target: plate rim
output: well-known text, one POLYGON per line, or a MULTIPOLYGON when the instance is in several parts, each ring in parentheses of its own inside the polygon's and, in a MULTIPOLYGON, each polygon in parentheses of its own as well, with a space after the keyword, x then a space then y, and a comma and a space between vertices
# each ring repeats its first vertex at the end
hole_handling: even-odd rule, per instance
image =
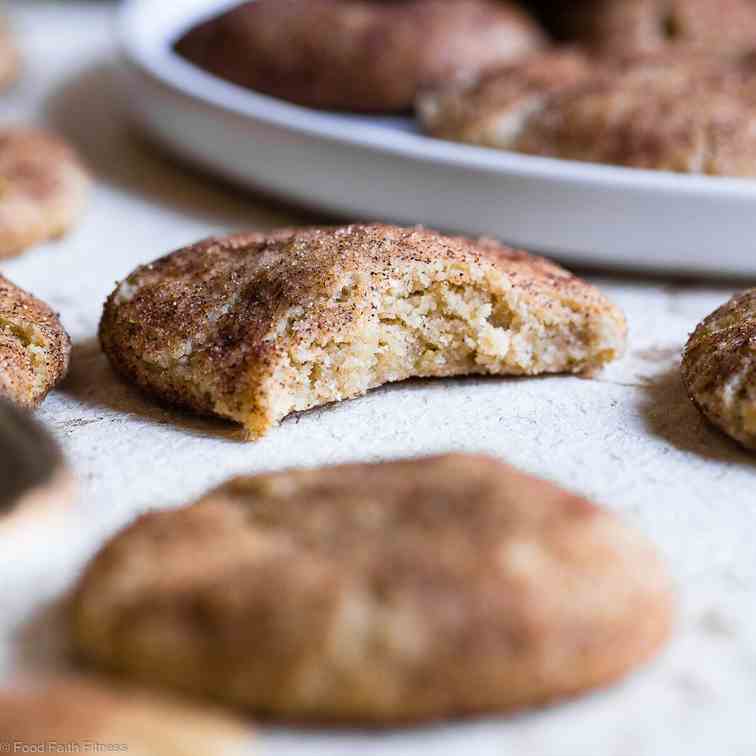
POLYGON ((166 86, 196 101, 211 105, 235 116, 327 141, 344 143, 358 149, 490 174, 555 180, 578 185, 640 191, 725 197, 756 201, 756 179, 695 175, 626 167, 528 155, 442 140, 369 121, 375 117, 315 110, 252 91, 209 74, 173 52, 170 43, 177 31, 212 13, 237 4, 239 0, 182 0, 173 7, 184 9, 185 16, 181 24, 176 24, 172 34, 159 23, 154 33, 161 40, 160 45, 140 32, 140 22, 154 4, 151 0, 122 0, 116 15, 116 33, 121 49, 131 63, 166 86), (354 121, 359 118, 366 119, 356 129, 354 121))

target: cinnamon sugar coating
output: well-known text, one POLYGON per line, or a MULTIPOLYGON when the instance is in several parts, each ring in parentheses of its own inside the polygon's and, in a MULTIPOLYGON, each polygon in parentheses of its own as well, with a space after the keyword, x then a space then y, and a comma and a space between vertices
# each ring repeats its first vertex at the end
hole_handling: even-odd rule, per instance
POLYGON ((592 59, 577 51, 556 51, 487 74, 479 81, 426 93, 418 103, 424 128, 434 136, 529 154, 650 169, 713 175, 756 176, 756 55, 718 56, 694 51, 661 53, 612 61, 592 59))
POLYGON ((708 316, 698 325, 685 347, 682 364, 682 377, 691 399, 701 412, 716 426, 746 447, 756 450, 756 289, 749 289, 737 295, 708 316))
POLYGON ((177 404, 241 422, 251 437, 259 437, 290 413, 357 396, 384 383, 408 378, 472 374, 530 375, 549 372, 591 373, 623 352, 626 330, 623 314, 592 287, 549 262, 489 241, 448 237, 426 229, 376 225, 356 225, 337 228, 307 228, 213 238, 174 253, 136 271, 118 286, 107 302, 100 328, 102 346, 116 370, 149 392, 177 404))

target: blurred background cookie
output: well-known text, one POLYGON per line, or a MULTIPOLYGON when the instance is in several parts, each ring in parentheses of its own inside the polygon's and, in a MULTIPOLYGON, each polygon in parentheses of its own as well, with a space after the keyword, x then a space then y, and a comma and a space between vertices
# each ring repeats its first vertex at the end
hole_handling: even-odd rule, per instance
POLYGON ((531 375, 562 372, 585 373, 596 371, 623 353, 626 331, 624 315, 596 289, 550 262, 490 241, 445 236, 431 230, 374 224, 327 228, 304 228, 209 239, 140 268, 119 285, 106 304, 100 328, 101 345, 115 368, 128 379, 164 400, 242 423, 251 438, 260 437, 290 413, 358 396, 385 383, 416 377, 444 377, 470 374, 531 375))
POLYGON ((753 96, 756 69, 751 59, 733 60, 692 53, 663 53, 619 62, 614 69, 600 71, 590 79, 556 94, 545 107, 531 115, 516 142, 516 149, 524 153, 599 163, 606 163, 647 169, 711 175, 756 176, 756 101, 753 96))
POLYGON ((0 259, 17 255, 33 245, 62 236, 71 228, 82 212, 89 187, 89 178, 79 159, 72 149, 56 136, 36 129, 20 127, 0 128, 0 259))
POLYGON ((612 56, 654 52, 670 46, 698 48, 713 53, 732 54, 753 48, 756 40, 756 3, 750 0, 575 0, 571 2, 540 2, 541 16, 556 34, 567 40, 579 43, 598 53, 612 56))
POLYGON ((127 753, 131 756, 241 756, 250 731, 230 717, 183 702, 124 687, 111 687, 84 680, 60 680, 43 683, 26 682, 13 689, 0 690, 0 749, 9 753, 127 753))
POLYGON ((752 54, 741 56, 718 56, 696 51, 668 51, 601 62, 574 51, 548 52, 484 75, 480 81, 456 85, 425 93, 419 100, 418 113, 425 130, 434 136, 541 156, 679 172, 735 176, 756 176, 756 57, 752 54))
POLYGON ((45 429, 25 411, 0 398, 0 528, 18 522, 20 518, 34 518, 43 516, 49 507, 60 507, 72 499, 75 485, 58 445, 45 429))
POLYGON ((524 61, 490 70, 477 79, 455 82, 421 92, 416 103, 417 114, 424 130, 434 137, 506 149, 513 145, 531 117, 546 105, 549 98, 590 78, 595 73, 595 63, 579 49, 554 48, 528 57, 524 61))
POLYGON ((43 302, 0 275, 0 395, 24 408, 36 408, 67 373, 71 345, 69 337, 56 314, 43 302))
POLYGON ((76 593, 72 610, 74 638, 86 659, 139 679, 218 698, 261 714, 293 719, 382 725, 509 710, 548 702, 611 682, 654 654, 667 637, 673 612, 670 580, 649 542, 587 501, 485 456, 451 455, 387 463, 354 465, 236 478, 185 509, 148 514, 114 538, 89 566, 76 593))
POLYGON ((407 0, 401 3, 376 0, 261 0, 245 3, 194 28, 178 41, 175 49, 188 60, 219 77, 260 92, 311 107, 366 112, 390 112, 411 109, 418 89, 463 75, 475 75, 485 68, 527 55, 545 44, 544 36, 537 24, 520 8, 504 0, 407 0))
POLYGON ((756 450, 756 356, 753 351, 756 340, 756 289, 750 289, 734 297, 702 321, 691 336, 685 348, 682 364, 682 377, 691 399, 698 408, 713 424, 748 448, 756 450))

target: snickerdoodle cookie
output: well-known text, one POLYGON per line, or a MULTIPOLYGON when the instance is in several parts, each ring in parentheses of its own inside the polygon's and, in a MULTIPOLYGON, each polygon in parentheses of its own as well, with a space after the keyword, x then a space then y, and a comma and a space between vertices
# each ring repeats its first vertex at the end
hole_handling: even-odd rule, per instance
POLYGON ((655 52, 665 48, 697 48, 712 53, 730 54, 753 49, 756 38, 756 4, 751 0, 575 0, 569 3, 550 3, 558 31, 568 39, 580 43, 601 54, 611 56, 655 52))
POLYGON ((474 75, 488 67, 526 55, 543 46, 545 39, 538 26, 523 10, 504 0, 407 0, 403 2, 371 0, 258 0, 244 3, 190 30, 175 46, 179 54, 200 67, 228 81, 293 102, 317 108, 372 112, 402 111, 411 107, 419 87, 444 82, 457 75, 474 75))
POLYGON ((357 396, 381 384, 411 378, 470 374, 529 375, 561 372, 584 373, 597 370, 623 352, 626 330, 623 314, 591 286, 549 262, 489 241, 448 237, 429 230, 381 225, 354 225, 338 228, 305 228, 209 239, 139 268, 117 287, 106 303, 100 331, 102 346, 116 370, 152 394, 180 405, 243 423, 251 437, 261 436, 290 413, 357 396))
POLYGON ((127 688, 107 687, 98 683, 80 680, 61 680, 50 682, 25 682, 14 688, 0 691, 0 750, 9 753, 127 753, 132 756, 241 756, 249 732, 243 725, 225 715, 190 704, 127 688))
POLYGON ((59 447, 49 434, 28 412, 0 398, 0 529, 8 524, 14 524, 22 518, 35 518, 43 515, 51 508, 59 508, 72 498, 75 488, 73 478, 66 465, 59 447))
POLYGON ((35 408, 67 373, 70 350, 70 340, 58 317, 45 303, 14 285, 0 274, 0 395, 25 408, 35 408))
POLYGON ((513 149, 530 119, 547 106, 549 99, 591 77, 595 69, 594 63, 580 50, 566 48, 555 48, 546 52, 531 56, 523 62, 495 69, 477 79, 460 80, 436 89, 429 89, 419 95, 417 103, 418 115, 425 130, 433 136, 445 139, 507 149, 513 149))
POLYGON ((682 364, 683 381, 692 400, 702 413, 715 425, 745 446, 756 450, 756 324, 756 289, 750 289, 734 297, 702 321, 691 336, 685 348, 682 364))
POLYGON ((423 94, 418 108, 425 129, 434 136, 530 154, 651 169, 714 175, 756 176, 756 57, 752 55, 727 58, 698 53, 666 53, 599 64, 573 52, 553 52, 485 75, 481 80, 423 94))
POLYGON ((33 245, 63 236, 74 224, 82 212, 89 189, 89 178, 79 159, 72 149, 59 138, 46 132, 25 127, 0 128, 0 259, 17 255, 33 245))
POLYGON ((88 567, 73 599, 73 631, 80 651, 92 662, 139 679, 217 698, 262 714, 286 719, 385 724, 496 712, 545 703, 611 682, 654 654, 669 634, 672 610, 670 581, 650 543, 609 514, 583 499, 485 456, 451 455, 424 459, 285 472, 233 479, 187 508, 146 515, 114 538, 88 567))

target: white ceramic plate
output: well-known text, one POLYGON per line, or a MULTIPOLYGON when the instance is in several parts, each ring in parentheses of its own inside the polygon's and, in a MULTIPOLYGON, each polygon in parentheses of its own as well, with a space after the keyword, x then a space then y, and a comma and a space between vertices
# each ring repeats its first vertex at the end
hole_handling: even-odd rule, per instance
POLYGON ((349 218, 417 223, 470 234, 495 236, 519 246, 548 253, 572 263, 651 270, 746 275, 756 275, 756 181, 671 174, 527 156, 435 140, 419 134, 410 118, 384 118, 319 112, 253 93, 204 73, 173 53, 170 46, 180 33, 200 19, 235 4, 238 0, 174 0, 166 4, 149 0, 125 0, 119 18, 121 39, 129 62, 129 101, 140 125, 172 152, 236 183, 267 192, 305 206, 349 218))

